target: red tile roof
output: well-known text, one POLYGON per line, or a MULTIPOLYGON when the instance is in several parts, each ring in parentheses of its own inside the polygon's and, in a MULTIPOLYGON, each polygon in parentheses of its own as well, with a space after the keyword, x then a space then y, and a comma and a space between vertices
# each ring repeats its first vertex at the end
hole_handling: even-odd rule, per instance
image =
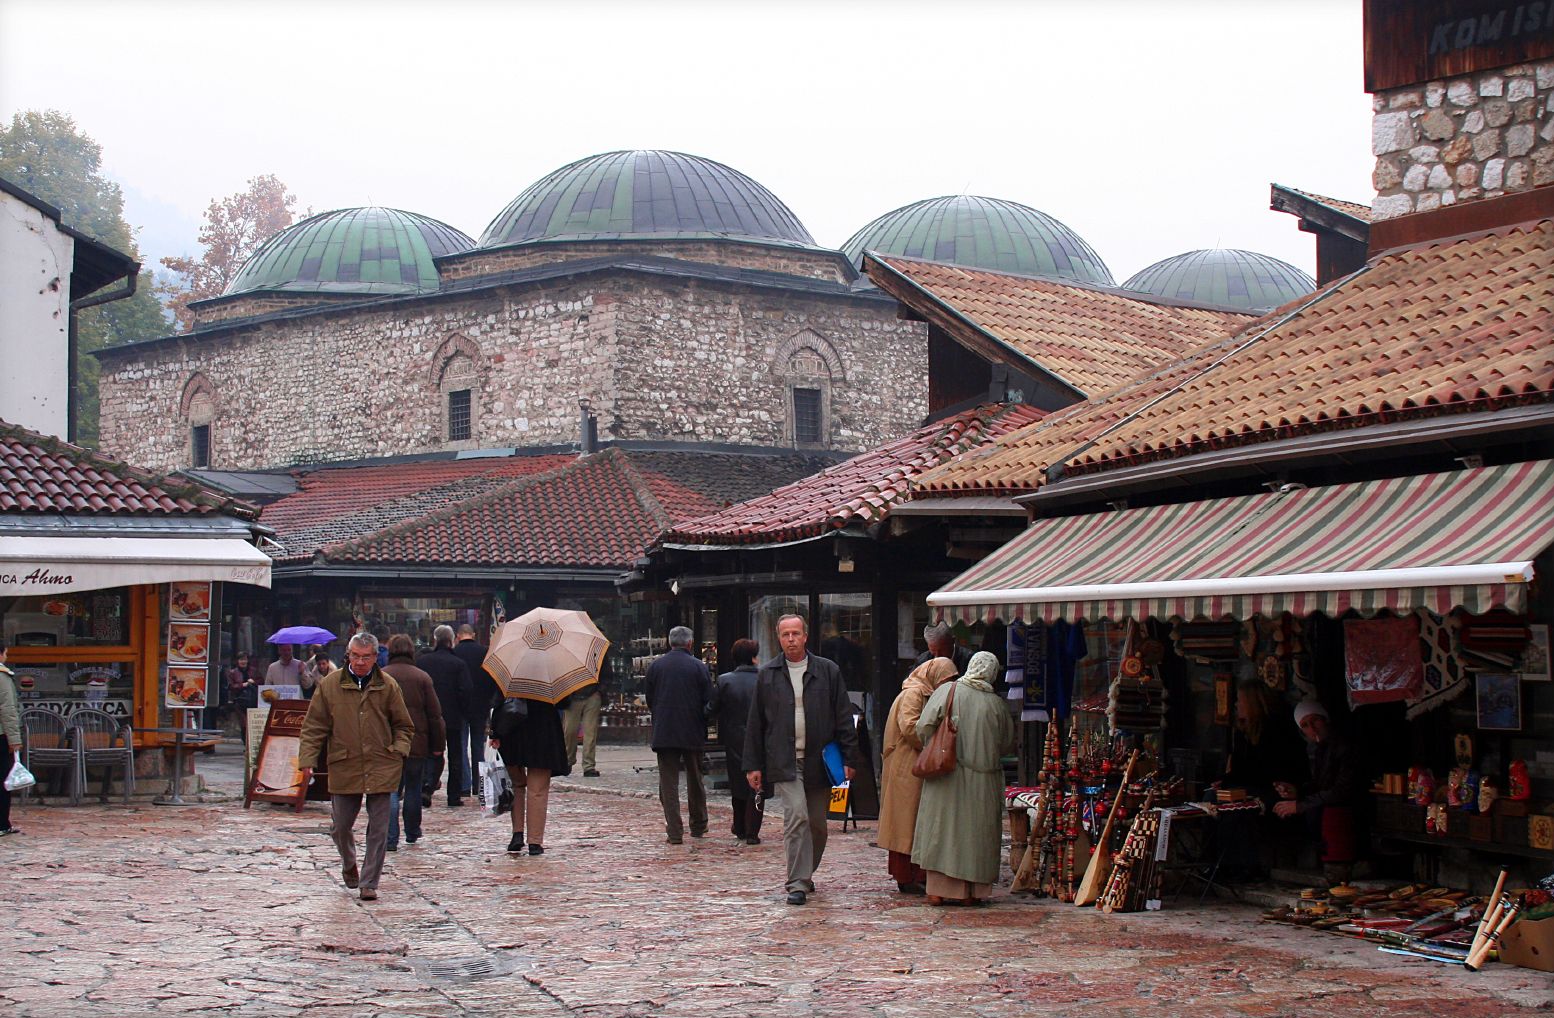
POLYGON ((1043 484, 1043 469, 1061 462, 1069 475, 1313 433, 1461 412, 1554 401, 1554 217, 1388 252, 1372 259, 1364 270, 1152 376, 1144 376, 1110 396, 1069 407, 979 453, 925 474, 913 489, 933 493, 1031 490, 1043 484))
POLYGON ((868 256, 864 266, 873 281, 922 316, 976 350, 979 332, 1076 391, 1081 397, 1096 396, 1254 320, 1254 314, 1186 305, 1128 291, 889 256, 868 256))
POLYGON ((1372 210, 1370 206, 1341 199, 1334 198, 1283 185, 1274 185, 1275 188, 1279 188, 1363 223, 1370 223, 1372 216, 1372 210))
POLYGON ((994 404, 966 411, 928 425, 907 437, 859 455, 816 474, 711 515, 681 523, 665 532, 658 543, 695 544, 763 544, 791 541, 815 536, 856 523, 868 523, 882 519, 907 491, 911 480, 922 472, 1038 420, 1043 411, 1020 404, 994 404))
POLYGON ((264 508, 262 522, 276 530, 285 562, 321 557, 325 563, 393 563, 499 566, 626 568, 661 530, 682 519, 702 515, 815 470, 832 459, 797 453, 775 455, 675 449, 652 451, 611 448, 585 458, 573 453, 456 460, 432 460, 294 471, 300 490, 264 508))
POLYGON ((96 452, 0 420, 0 512, 105 515, 201 516, 221 511, 250 520, 258 513, 254 508, 188 481, 171 481, 96 452))

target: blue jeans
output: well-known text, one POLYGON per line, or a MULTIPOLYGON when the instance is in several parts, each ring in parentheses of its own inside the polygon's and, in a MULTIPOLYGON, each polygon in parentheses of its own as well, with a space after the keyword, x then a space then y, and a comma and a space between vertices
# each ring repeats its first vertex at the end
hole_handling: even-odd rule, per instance
POLYGON ((449 801, 471 794, 471 778, 469 764, 466 756, 468 749, 468 727, 463 721, 448 723, 446 736, 447 750, 447 790, 449 801))
POLYGON ((422 786, 428 758, 410 758, 404 761, 400 790, 390 795, 390 827, 386 844, 397 847, 400 839, 400 808, 403 804, 404 828, 407 841, 416 841, 421 837, 423 809, 422 786))

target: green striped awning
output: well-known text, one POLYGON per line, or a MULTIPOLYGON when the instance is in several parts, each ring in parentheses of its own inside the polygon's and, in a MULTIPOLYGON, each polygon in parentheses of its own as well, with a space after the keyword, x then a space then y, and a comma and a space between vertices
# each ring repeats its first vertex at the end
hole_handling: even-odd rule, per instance
POLYGON ((1554 542, 1554 461, 1536 461, 1311 489, 1296 485, 1264 494, 1037 521, 1025 532, 927 599, 946 616, 963 619, 1206 618, 1260 614, 1428 609, 1441 614, 1459 607, 1478 614, 1498 606, 1524 611, 1534 558, 1554 542))

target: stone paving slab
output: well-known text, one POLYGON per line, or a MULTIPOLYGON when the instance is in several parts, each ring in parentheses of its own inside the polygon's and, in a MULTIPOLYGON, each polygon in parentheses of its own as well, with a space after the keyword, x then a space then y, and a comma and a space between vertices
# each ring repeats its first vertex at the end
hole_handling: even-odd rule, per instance
MULTIPOLYGON (((1457 967, 1390 957, 1361 942, 1257 921, 1255 909, 1220 903, 1135 915, 1112 915, 1001 895, 993 907, 936 909, 894 892, 870 827, 833 836, 811 905, 793 909, 782 902, 780 836, 746 847, 727 838, 728 808, 714 796, 713 835, 678 846, 665 844, 653 773, 636 771, 601 750, 602 778, 558 781, 543 857, 507 856, 507 820, 439 806, 427 811, 425 839, 390 856, 377 903, 362 903, 342 886, 322 803, 300 812, 266 805, 23 807, 14 820, 26 833, 0 840, 6 895, 0 941, 0 1015, 83 1018, 156 1012, 243 1016, 548 1016, 700 1018, 732 1011, 755 1018, 1029 1015, 1122 1016, 1364 1015, 1514 1016, 1554 1010, 1554 977, 1496 964, 1475 975, 1457 967)), ((220 791, 226 781, 219 756, 207 779, 220 791)))

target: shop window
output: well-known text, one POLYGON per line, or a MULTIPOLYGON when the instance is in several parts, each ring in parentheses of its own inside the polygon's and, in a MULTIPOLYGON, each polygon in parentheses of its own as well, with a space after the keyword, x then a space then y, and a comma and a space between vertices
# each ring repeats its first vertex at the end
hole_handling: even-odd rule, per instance
POLYGON ((210 424, 204 424, 191 426, 191 466, 197 468, 207 468, 210 464, 210 424))
POLYGON ((21 708, 40 707, 68 715, 77 706, 95 706, 117 716, 130 716, 136 667, 129 647, 132 610, 130 588, 109 589, 15 598, 5 605, 0 630, 10 651, 9 665, 15 673, 21 708), (92 648, 81 655, 87 660, 76 659, 74 648, 92 648), (120 661, 113 651, 124 651, 120 661))
POLYGON ((469 388, 451 391, 447 394, 448 404, 447 410, 448 432, 447 437, 449 441, 461 441, 471 439, 471 404, 472 392, 469 388))
POLYGON ((780 617, 787 614, 797 614, 809 621, 809 598, 804 595, 768 595, 752 600, 749 611, 749 627, 750 637, 758 642, 760 649, 757 661, 766 661, 782 653, 776 638, 776 626, 780 617))

